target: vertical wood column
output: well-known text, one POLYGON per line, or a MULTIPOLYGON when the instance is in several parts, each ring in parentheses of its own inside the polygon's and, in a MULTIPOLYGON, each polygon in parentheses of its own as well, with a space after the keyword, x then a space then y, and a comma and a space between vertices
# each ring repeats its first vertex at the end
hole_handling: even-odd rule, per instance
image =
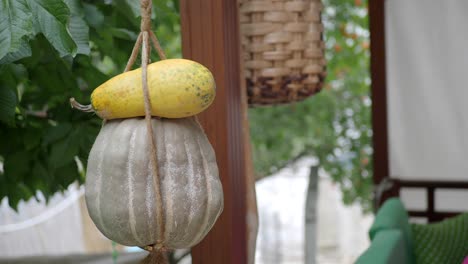
MULTIPOLYGON (((369 5, 370 35, 371 41, 371 64, 370 62, 372 85, 371 83, 372 105, 373 146, 374 150, 373 157, 374 166, 373 181, 375 185, 379 184, 385 177, 390 177, 389 166, 388 131, 387 102, 386 58, 385 31, 385 0, 370 0, 369 5)), ((381 200, 381 204, 388 198, 388 194, 384 194, 381 200)))
POLYGON ((182 32, 182 42, 184 58, 192 59, 201 63, 208 67, 214 74, 217 86, 216 98, 212 106, 206 111, 199 115, 199 119, 215 150, 224 192, 224 210, 214 227, 205 239, 198 245, 192 249, 192 263, 197 264, 242 264, 247 263, 247 246, 246 197, 248 164, 245 159, 246 121, 246 104, 243 99, 244 85, 241 81, 239 33, 237 6, 237 0, 181 0, 180 5, 182 32))

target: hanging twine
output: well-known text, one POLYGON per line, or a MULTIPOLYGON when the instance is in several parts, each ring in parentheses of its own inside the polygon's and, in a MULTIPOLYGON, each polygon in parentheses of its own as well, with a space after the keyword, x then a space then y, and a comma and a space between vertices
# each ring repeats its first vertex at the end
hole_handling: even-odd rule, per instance
MULTIPOLYGON (((151 19, 152 1, 148 0, 141 0, 141 14, 142 20, 141 18, 140 32, 138 36, 134 46, 130 57, 125 68, 124 72, 129 71, 135 62, 143 42, 143 33, 146 32, 150 38, 154 48, 157 52, 161 60, 163 60, 167 58, 155 34, 151 30, 151 19)), ((149 59, 150 50, 149 47, 146 55, 149 59)), ((142 57, 144 55, 142 52, 142 57)))
POLYGON ((141 20, 140 33, 133 48, 131 55, 124 71, 129 71, 135 62, 141 46, 142 85, 145 111, 145 118, 147 129, 148 139, 150 143, 150 164, 155 195, 157 206, 156 216, 157 230, 160 237, 155 244, 144 248, 152 253, 142 262, 144 263, 167 263, 164 244, 165 227, 164 222, 161 186, 160 178, 158 176, 157 151, 156 141, 153 135, 152 117, 151 110, 152 109, 148 85, 147 78, 147 70, 151 52, 150 39, 159 56, 163 61, 166 57, 155 34, 151 30, 151 22, 152 0, 141 0, 141 20))

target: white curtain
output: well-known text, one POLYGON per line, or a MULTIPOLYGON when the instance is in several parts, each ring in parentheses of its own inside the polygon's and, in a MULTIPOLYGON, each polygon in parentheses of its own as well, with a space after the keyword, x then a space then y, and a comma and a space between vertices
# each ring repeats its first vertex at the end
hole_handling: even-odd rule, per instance
POLYGON ((425 179, 434 180, 461 180, 468 181, 468 17, 468 0, 386 0, 386 32, 387 84, 389 131, 390 175, 395 178, 419 180, 425 179))
POLYGON ((468 179, 468 28, 468 0, 386 0, 388 90, 390 143, 391 175, 403 178, 446 179, 468 179))

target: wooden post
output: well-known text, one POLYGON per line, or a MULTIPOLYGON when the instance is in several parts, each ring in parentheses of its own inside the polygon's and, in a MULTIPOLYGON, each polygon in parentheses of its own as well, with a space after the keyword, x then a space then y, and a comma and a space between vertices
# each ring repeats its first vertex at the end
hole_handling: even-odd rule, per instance
POLYGON ((225 197, 224 202, 224 210, 214 227, 203 241, 192 249, 192 263, 197 264, 247 264, 247 222, 246 218, 247 206, 246 197, 248 164, 245 159, 246 124, 245 120, 246 110, 244 84, 241 80, 239 27, 236 0, 181 0, 180 5, 183 53, 184 57, 198 61, 208 67, 214 74, 217 86, 216 100, 210 108, 199 116, 200 121, 206 132, 215 150, 225 197))
MULTIPOLYGON (((385 0, 370 0, 369 5, 370 35, 371 41, 371 74, 372 82, 371 87, 372 103, 373 148, 374 146, 373 158, 374 166, 373 181, 375 185, 379 184, 385 177, 390 177, 389 166, 388 133, 387 108, 387 92, 386 69, 385 27, 385 0)), ((388 194, 383 194, 381 201, 382 204, 388 198, 388 194)))

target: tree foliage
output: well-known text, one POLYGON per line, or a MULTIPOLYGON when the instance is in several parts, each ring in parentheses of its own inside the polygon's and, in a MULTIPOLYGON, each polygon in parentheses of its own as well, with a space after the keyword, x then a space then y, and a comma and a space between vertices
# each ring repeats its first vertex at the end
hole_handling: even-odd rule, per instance
MULTIPOLYGON (((81 164, 85 166, 88 153, 101 125, 99 118, 71 110, 67 100, 74 96, 79 102, 88 103, 91 90, 123 70, 139 30, 139 1, 131 0, 1 0, 0 5, 0 163, 4 163, 0 175, 0 199, 8 197, 10 205, 15 208, 20 200, 30 199, 40 190, 47 198, 56 192, 65 190, 69 184, 77 180, 83 183, 85 174, 79 168, 81 164)), ((327 171, 342 188, 346 204, 357 200, 370 209, 372 163, 369 158, 372 153, 370 119, 369 78, 368 67, 369 59, 366 3, 360 0, 323 0, 326 8, 323 13, 328 64, 328 76, 324 90, 315 97, 294 105, 251 109, 249 113, 256 171, 261 176, 266 176, 282 167, 291 160, 302 155, 314 155, 319 158, 321 167, 327 171)), ((153 0, 153 27, 169 57, 180 57, 180 29, 178 0, 153 0)))
POLYGON ((370 83, 369 70, 369 34, 366 2, 359 0, 323 0, 325 8, 322 14, 325 30, 327 69, 328 74, 324 88, 319 94, 302 102, 290 105, 261 108, 254 108, 249 110, 255 167, 259 177, 271 174, 298 157, 305 155, 312 155, 317 157, 321 166, 342 189, 343 199, 346 204, 357 202, 361 203, 366 211, 371 209, 372 187, 372 165, 371 161, 372 149, 371 141, 372 133, 370 119, 370 106, 369 87, 370 83))
MULTIPOLYGON (((40 190, 47 198, 56 192, 65 190, 73 181, 84 182, 84 173, 78 168, 81 164, 85 166, 89 151, 101 125, 100 119, 71 109, 68 103, 69 97, 74 97, 83 102, 89 102, 89 95, 94 88, 123 70, 139 30, 139 1, 125 0, 100 1, 56 0, 2 0, 0 6, 0 160, 3 164, 3 169, 0 173, 0 199, 8 197, 10 206, 15 208, 20 200, 28 200, 40 190)), ((153 27, 170 57, 180 57, 180 29, 177 2, 172 0, 154 1, 153 27)))

